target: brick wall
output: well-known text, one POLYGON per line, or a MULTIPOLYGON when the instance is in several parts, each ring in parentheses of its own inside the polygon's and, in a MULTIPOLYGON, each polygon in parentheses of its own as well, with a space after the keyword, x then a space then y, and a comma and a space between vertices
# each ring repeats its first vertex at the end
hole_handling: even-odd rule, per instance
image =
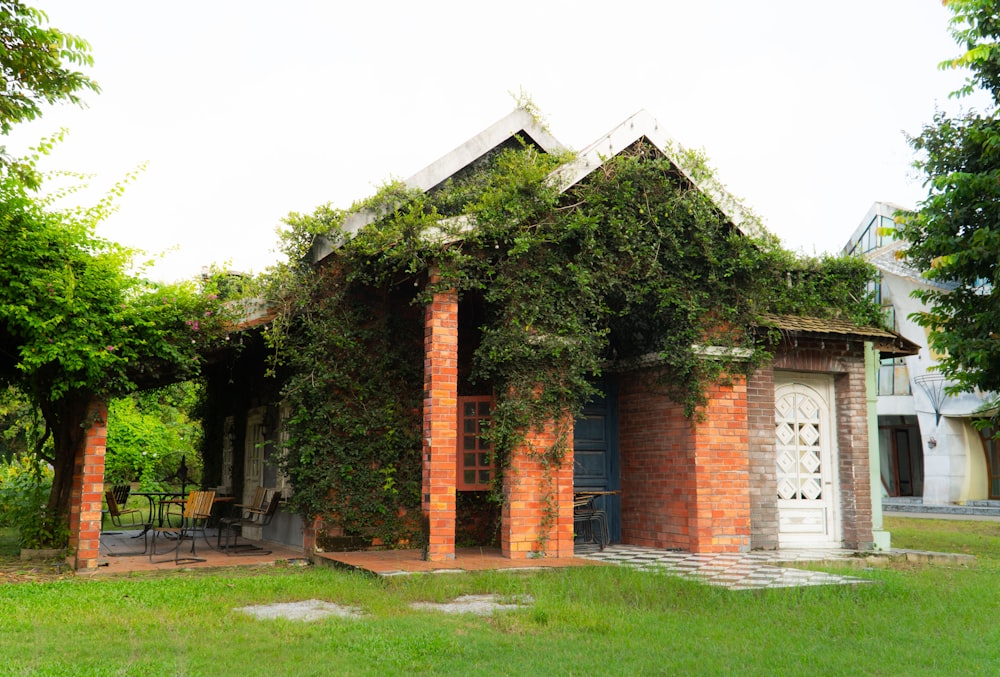
POLYGON ((683 407, 673 402, 658 391, 650 374, 639 372, 619 374, 618 397, 622 539, 624 543, 651 547, 688 549, 690 543, 688 527, 690 500, 694 489, 688 451, 692 434, 691 422, 684 416, 683 407))
POLYGON ((104 489, 107 407, 103 401, 94 399, 88 407, 87 418, 91 423, 77 452, 74 467, 73 486, 70 498, 69 517, 70 540, 69 544, 73 559, 72 564, 75 569, 95 569, 98 565, 102 516, 102 502, 104 489))
POLYGON ((774 370, 770 365, 752 374, 747 383, 748 431, 751 526, 751 549, 776 549, 778 545, 778 528, 775 429, 775 393, 774 370))
POLYGON ((569 447, 561 464, 555 467, 544 468, 539 454, 553 445, 559 436, 568 434, 568 422, 562 422, 558 430, 556 423, 548 425, 543 431, 529 431, 525 444, 512 451, 510 465, 505 471, 503 488, 504 494, 501 527, 501 547, 503 555, 515 559, 543 556, 548 557, 573 557, 573 454, 569 447))
POLYGON ((622 537, 624 543, 664 548, 679 548, 696 552, 740 552, 750 548, 749 474, 746 385, 739 377, 731 385, 715 384, 709 389, 707 406, 697 422, 684 416, 683 407, 673 402, 654 385, 652 374, 638 372, 620 375, 618 401, 621 460, 622 537))
POLYGON ((436 294, 425 309, 425 355, 424 374, 422 508, 429 521, 429 542, 427 548, 427 558, 432 561, 454 559, 456 510, 455 494, 456 476, 458 354, 458 296, 455 291, 436 294))
POLYGON ((695 498, 690 522, 691 552, 747 552, 750 548, 750 522, 749 471, 746 382, 742 376, 734 376, 731 383, 710 385, 707 393, 708 401, 695 424, 691 450, 693 459, 695 498))

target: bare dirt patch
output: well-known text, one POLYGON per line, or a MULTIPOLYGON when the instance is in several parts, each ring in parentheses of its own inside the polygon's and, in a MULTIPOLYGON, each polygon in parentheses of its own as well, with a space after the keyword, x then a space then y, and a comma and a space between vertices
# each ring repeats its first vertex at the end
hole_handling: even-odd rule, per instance
POLYGON ((452 614, 468 613, 485 616, 490 615, 497 611, 511 611, 532 604, 534 600, 530 595, 524 595, 513 598, 506 598, 491 594, 482 594, 480 595, 466 595, 458 597, 451 602, 444 603, 416 602, 410 604, 411 608, 419 610, 429 610, 452 614))
POLYGON ((363 615, 360 609, 313 599, 299 602, 279 603, 264 605, 259 605, 237 608, 236 611, 250 615, 260 619, 268 619, 283 618, 292 620, 311 621, 331 616, 335 616, 343 618, 358 618, 363 615))

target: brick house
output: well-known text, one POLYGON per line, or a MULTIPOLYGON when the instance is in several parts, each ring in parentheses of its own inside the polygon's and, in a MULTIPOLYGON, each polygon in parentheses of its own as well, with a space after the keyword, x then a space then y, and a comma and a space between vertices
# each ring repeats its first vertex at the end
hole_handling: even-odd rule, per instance
MULTIPOLYGON (((866 549, 873 545, 872 470, 869 439, 866 365, 882 357, 912 353, 913 346, 891 332, 835 320, 765 316, 760 340, 777 335, 773 361, 748 377, 737 375, 711 386, 701 416, 686 417, 683 407, 649 384, 658 367, 655 358, 606 370, 601 387, 604 397, 590 403, 574 425, 572 460, 549 472, 525 449, 515 449, 504 477, 499 542, 503 555, 516 559, 538 556, 565 557, 574 554, 573 498, 579 490, 603 492, 597 503, 606 511, 611 542, 702 552, 742 552, 758 548, 805 547, 866 549)), ((460 494, 480 486, 476 454, 460 453, 461 445, 486 410, 487 393, 469 391, 461 375, 471 333, 461 319, 475 309, 455 292, 444 291, 423 308, 424 362, 422 509, 429 525, 428 559, 446 560, 454 558, 460 494)), ((208 429, 208 441, 223 453, 205 461, 205 472, 239 496, 262 484, 292 489, 276 469, 268 443, 280 438, 282 414, 276 386, 261 379, 227 388, 225 372, 210 378, 209 396, 220 424, 208 429)), ((553 174, 564 191, 579 183, 611 157, 642 141, 655 147, 744 234, 760 228, 718 184, 685 168, 681 153, 652 117, 641 111, 583 150, 553 174)), ((409 186, 428 192, 498 148, 525 142, 545 152, 561 151, 563 146, 526 111, 519 109, 406 181, 409 186)), ((317 545, 314 530, 289 514, 275 520, 261 536, 310 549, 317 545)), ((546 446, 557 434, 555 425, 530 433, 530 442, 546 446)), ((364 211, 349 217, 344 230, 357 230, 376 218, 364 211)), ((248 365, 261 357, 252 350, 243 354, 244 365, 227 365, 228 373, 252 371, 248 365)), ((320 264, 334 249, 321 240, 313 246, 313 260, 320 264)), ((705 346, 705 359, 712 359, 712 346, 705 346)))
MULTIPOLYGON (((685 417, 682 407, 645 386, 654 364, 605 375, 604 399, 590 404, 574 429, 574 462, 563 467, 554 478, 559 512, 545 553, 551 557, 573 554, 573 492, 581 489, 618 492, 598 499, 608 514, 612 541, 701 552, 737 552, 757 548, 796 547, 870 548, 872 541, 872 489, 866 390, 866 353, 873 350, 887 356, 912 352, 913 346, 882 329, 807 318, 769 317, 766 322, 782 332, 773 362, 746 379, 712 387, 704 415, 697 421, 685 417)), ((461 303, 455 294, 443 293, 425 308, 425 364, 423 508, 430 519, 429 559, 452 558, 455 546, 456 496, 463 484, 457 449, 462 413, 458 404, 469 405, 469 393, 461 391, 460 352, 466 337, 459 334, 461 303)), ((527 453, 514 453, 511 472, 506 475, 500 544, 505 555, 517 559, 535 554, 544 511, 540 469, 527 453)), ((563 147, 524 110, 518 110, 409 179, 408 185, 428 192, 487 153, 517 137, 549 153, 563 147)), ((642 111, 607 133, 555 173, 564 191, 579 182, 613 156, 641 140, 652 144, 684 172, 683 161, 655 119, 642 111)), ((750 233, 759 227, 721 187, 709 179, 685 172, 741 230, 750 233)), ((356 230, 372 220, 372 215, 358 214, 347 228, 356 230)), ((331 251, 321 243, 313 253, 318 262, 331 251)))

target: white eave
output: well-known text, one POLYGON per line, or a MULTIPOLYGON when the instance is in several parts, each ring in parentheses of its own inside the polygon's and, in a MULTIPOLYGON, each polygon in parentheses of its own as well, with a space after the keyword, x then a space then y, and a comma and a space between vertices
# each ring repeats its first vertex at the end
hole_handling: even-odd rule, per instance
POLYGON ((953 283, 940 282, 923 276, 919 270, 908 263, 901 254, 908 246, 907 242, 900 240, 895 240, 877 249, 865 254, 864 258, 878 269, 881 273, 898 277, 919 285, 949 291, 957 286, 953 283))

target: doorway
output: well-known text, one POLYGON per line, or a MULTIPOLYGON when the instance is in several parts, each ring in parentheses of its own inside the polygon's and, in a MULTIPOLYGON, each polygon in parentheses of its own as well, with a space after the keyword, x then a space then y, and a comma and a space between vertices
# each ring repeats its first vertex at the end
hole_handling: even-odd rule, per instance
POLYGON ((923 451, 917 418, 913 416, 879 416, 879 443, 881 479, 886 495, 894 497, 922 496, 923 488, 923 451))
POLYGON ((839 522, 839 493, 838 489, 835 419, 833 415, 834 389, 832 376, 819 374, 795 374, 778 372, 776 376, 775 401, 776 466, 779 547, 796 547, 839 548, 842 540, 839 522))
MULTIPOLYGON (((614 378, 606 375, 597 385, 601 392, 588 403, 574 425, 574 491, 618 491, 620 487, 620 468, 618 443, 617 390, 614 378)), ((595 499, 595 507, 606 511, 610 543, 621 543, 621 504, 619 495, 604 495, 595 499)))

